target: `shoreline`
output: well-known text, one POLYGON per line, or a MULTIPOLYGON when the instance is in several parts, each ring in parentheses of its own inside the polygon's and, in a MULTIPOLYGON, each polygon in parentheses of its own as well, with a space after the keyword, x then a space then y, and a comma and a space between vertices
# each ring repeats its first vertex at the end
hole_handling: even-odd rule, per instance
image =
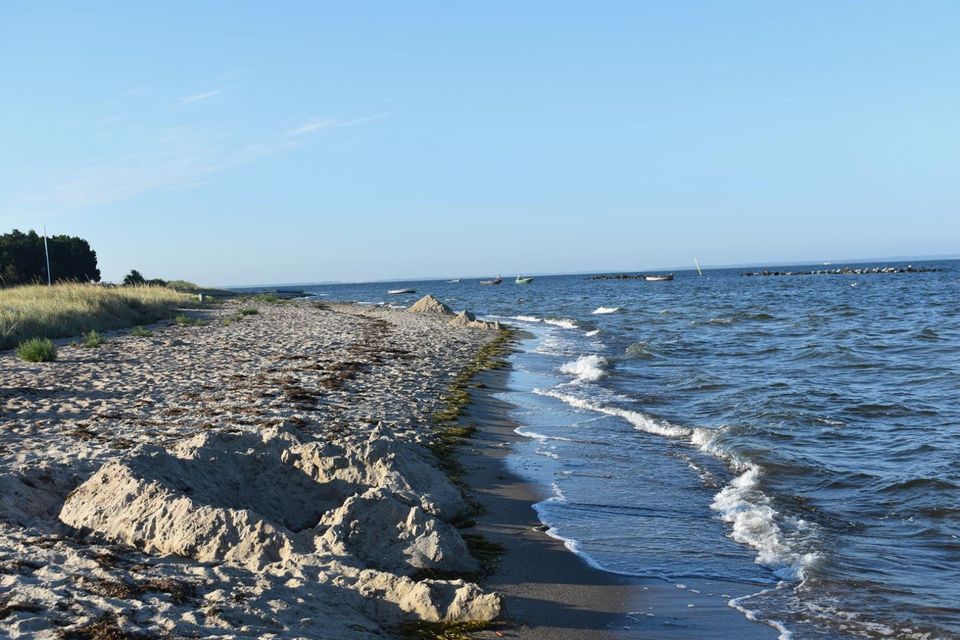
POLYGON ((510 637, 525 640, 580 640, 593 639, 652 640, 711 639, 721 636, 755 640, 775 640, 779 635, 771 626, 750 620, 729 605, 729 600, 760 590, 756 585, 693 578, 676 584, 657 579, 618 575, 595 567, 556 537, 549 536, 533 505, 551 497, 550 488, 521 476, 506 462, 515 444, 526 440, 514 431, 519 425, 510 419, 510 404, 496 396, 508 390, 509 369, 492 369, 480 372, 472 379, 471 402, 465 407, 461 422, 476 425, 476 432, 459 447, 459 459, 464 468, 463 479, 471 496, 485 508, 470 532, 477 532, 505 549, 495 572, 480 583, 504 596, 503 626, 474 634, 478 638, 510 637))
POLYGON ((243 301, 200 312, 203 323, 158 325, 148 338, 117 330, 96 350, 65 344, 61 361, 31 365, 0 353, 7 370, 0 386, 0 603, 0 629, 15 637, 55 638, 60 632, 256 637, 271 630, 275 638, 403 636, 397 625, 420 618, 429 625, 497 619, 490 629, 469 634, 479 638, 664 638, 712 638, 722 628, 749 640, 776 637, 728 607, 727 600, 745 593, 739 585, 690 582, 682 588, 659 581, 617 575, 594 567, 541 527, 533 505, 551 496, 547 487, 520 477, 506 462, 514 444, 523 441, 500 394, 508 389, 509 368, 475 369, 498 335, 450 323, 450 317, 330 302, 320 304, 251 302, 259 309, 253 315, 231 314, 243 301), (449 526, 466 506, 446 475, 444 460, 426 452, 438 434, 434 421, 454 402, 460 413, 453 425, 475 424, 476 432, 454 445, 466 496, 485 507, 472 525, 449 526), (505 549, 497 569, 478 581, 416 578, 419 570, 473 576, 475 560, 462 545, 471 533, 505 549))

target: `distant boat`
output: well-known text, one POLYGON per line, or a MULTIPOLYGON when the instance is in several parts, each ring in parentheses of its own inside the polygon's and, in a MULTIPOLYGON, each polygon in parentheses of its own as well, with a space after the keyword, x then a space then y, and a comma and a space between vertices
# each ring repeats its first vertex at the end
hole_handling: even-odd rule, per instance
POLYGON ((459 278, 457 279, 448 280, 448 283, 458 283, 462 281, 459 278))
POLYGON ((645 275, 644 279, 649 282, 666 281, 672 281, 674 278, 674 274, 670 274, 650 275, 645 275))
POLYGON ((533 282, 533 277, 526 277, 518 275, 515 280, 515 284, 521 285, 522 284, 529 284, 533 282))
POLYGON ((480 281, 480 285, 498 285, 502 283, 502 279, 499 274, 495 279, 491 280, 486 280, 480 281))
POLYGON ((389 290, 386 292, 390 295, 410 294, 416 293, 416 289, 403 288, 405 289, 397 289, 389 290))

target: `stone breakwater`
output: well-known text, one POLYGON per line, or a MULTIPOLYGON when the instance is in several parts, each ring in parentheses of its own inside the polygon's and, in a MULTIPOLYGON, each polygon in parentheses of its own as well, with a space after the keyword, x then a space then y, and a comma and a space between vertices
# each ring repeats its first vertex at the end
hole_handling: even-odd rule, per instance
POLYGON ((742 273, 742 276, 786 276, 809 275, 859 275, 882 274, 919 273, 925 273, 941 271, 942 269, 926 267, 915 267, 909 265, 904 267, 843 267, 831 269, 824 269, 800 271, 770 270, 747 272, 742 273))
POLYGON ((204 315, 206 325, 158 327, 151 338, 114 333, 99 350, 65 346, 55 363, 23 363, 6 351, 0 357, 0 630, 9 637, 53 638, 111 633, 148 637, 382 637, 384 630, 405 621, 490 620, 500 613, 500 598, 463 579, 418 579, 418 574, 446 575, 475 573, 479 567, 453 523, 466 511, 465 502, 425 446, 433 435, 432 415, 442 408, 444 392, 482 346, 498 335, 488 323, 452 323, 450 313, 414 313, 344 304, 296 302, 259 305, 259 313, 236 320, 234 302, 204 315))

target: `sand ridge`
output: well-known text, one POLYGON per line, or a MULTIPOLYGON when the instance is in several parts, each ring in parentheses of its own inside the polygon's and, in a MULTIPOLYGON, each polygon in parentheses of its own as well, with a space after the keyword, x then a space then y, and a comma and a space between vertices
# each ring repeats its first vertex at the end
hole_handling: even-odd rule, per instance
POLYGON ((64 346, 58 363, 24 364, 8 352, 0 355, 0 628, 11 637, 55 637, 100 621, 132 633, 204 637, 355 638, 406 620, 490 619, 500 612, 500 597, 463 580, 415 580, 418 569, 470 572, 477 568, 457 530, 447 523, 465 510, 463 499, 423 447, 450 381, 496 333, 456 329, 441 318, 356 305, 293 303, 259 305, 259 314, 226 325, 236 305, 206 313, 207 326, 160 327, 150 339, 114 333, 99 350, 64 346))

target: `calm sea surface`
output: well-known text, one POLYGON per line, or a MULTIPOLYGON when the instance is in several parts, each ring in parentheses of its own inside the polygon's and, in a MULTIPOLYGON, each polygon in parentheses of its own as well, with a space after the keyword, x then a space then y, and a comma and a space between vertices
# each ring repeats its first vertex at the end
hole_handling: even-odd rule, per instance
POLYGON ((521 432, 531 439, 513 455, 516 467, 553 487, 554 497, 537 506, 541 519, 595 565, 613 572, 670 579, 705 577, 755 583, 757 593, 730 603, 794 638, 960 638, 960 261, 916 263, 943 270, 933 273, 767 277, 742 277, 740 269, 677 273, 673 282, 587 280, 585 276, 539 277, 530 285, 479 286, 477 280, 322 286, 309 288, 320 297, 405 305, 430 292, 458 311, 463 308, 522 327, 527 334, 514 355, 509 394, 521 432), (387 296, 386 289, 415 287, 416 295, 387 296))

